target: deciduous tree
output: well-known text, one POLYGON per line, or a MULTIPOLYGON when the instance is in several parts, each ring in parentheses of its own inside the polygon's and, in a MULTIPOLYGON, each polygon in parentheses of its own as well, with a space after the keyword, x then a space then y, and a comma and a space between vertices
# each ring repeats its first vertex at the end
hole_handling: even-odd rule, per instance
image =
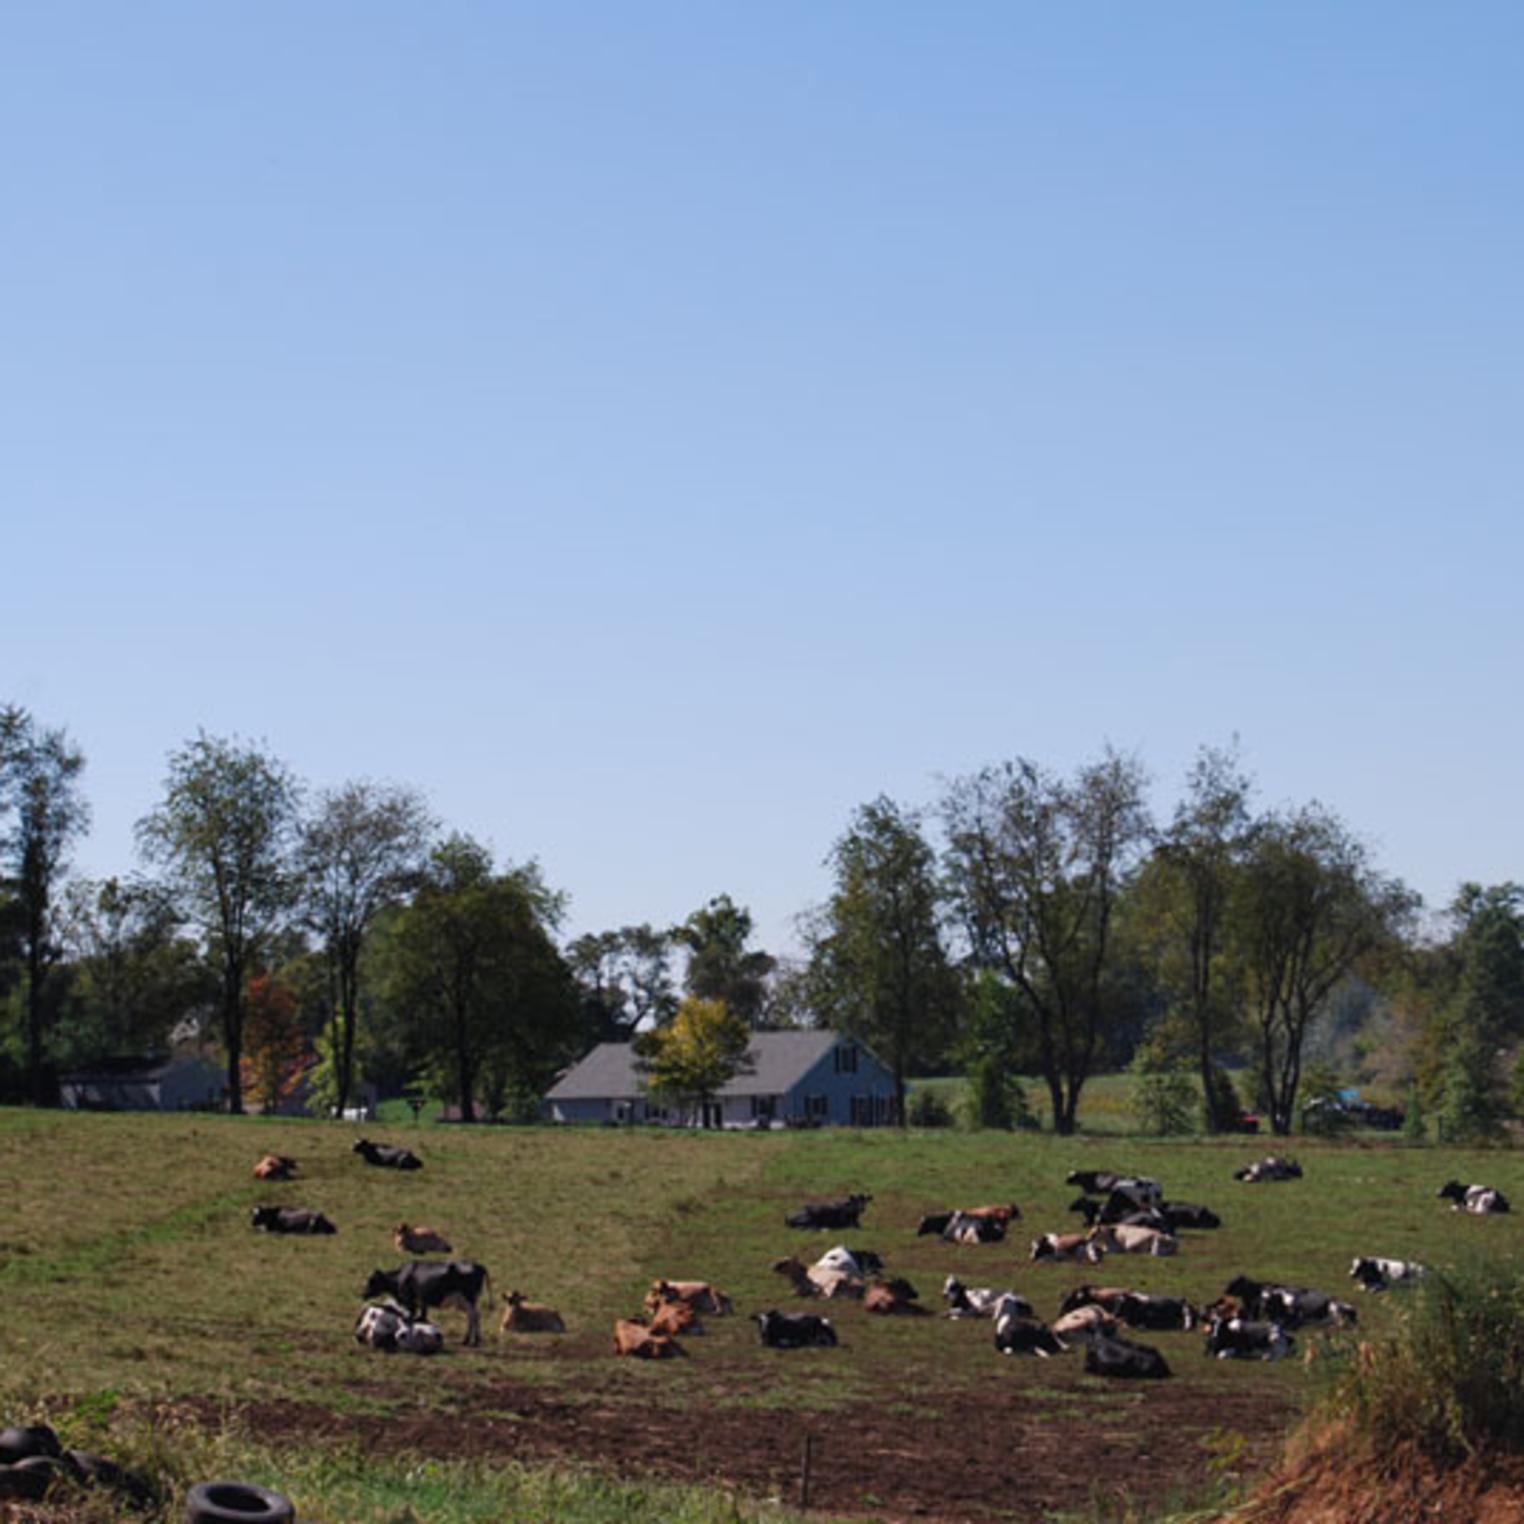
POLYGON ((730 1012, 755 1027, 765 1006, 767 979, 775 966, 775 959, 764 951, 748 949, 754 923, 748 910, 735 904, 727 894, 720 894, 671 932, 674 941, 688 950, 685 984, 686 992, 702 999, 722 1001, 730 1012))
POLYGON ((695 1107, 704 1126, 710 1125, 712 1101, 730 1080, 747 1069, 751 1030, 741 1016, 728 1010, 724 1002, 689 996, 682 1001, 671 1022, 641 1034, 636 1040, 637 1067, 644 1075, 647 1088, 654 1094, 679 1104, 695 1107))
POLYGON ((198 927, 219 974, 222 1034, 227 1056, 229 1110, 243 1111, 241 1066, 247 980, 262 947, 276 933, 292 902, 291 846, 297 819, 299 787, 284 764, 252 744, 202 734, 171 755, 163 800, 136 828, 144 857, 163 868, 165 884, 186 919, 198 927))

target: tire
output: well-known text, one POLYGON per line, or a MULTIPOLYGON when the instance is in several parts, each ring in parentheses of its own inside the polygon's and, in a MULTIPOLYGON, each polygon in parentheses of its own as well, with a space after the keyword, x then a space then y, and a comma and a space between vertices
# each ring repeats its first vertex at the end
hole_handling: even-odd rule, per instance
POLYGON ((0 1431, 0 1463, 11 1464, 28 1457, 39 1456, 58 1457, 62 1451, 56 1433, 46 1425, 35 1425, 28 1427, 11 1427, 0 1431))
POLYGON ((186 1500, 185 1524, 294 1524, 295 1516, 293 1505, 280 1494, 256 1485, 233 1481, 214 1481, 199 1484, 191 1489, 186 1500))

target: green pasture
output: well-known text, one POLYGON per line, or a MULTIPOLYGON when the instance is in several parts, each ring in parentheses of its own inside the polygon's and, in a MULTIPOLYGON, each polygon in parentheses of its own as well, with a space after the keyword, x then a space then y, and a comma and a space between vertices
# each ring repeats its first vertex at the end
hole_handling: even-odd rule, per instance
MULTIPOLYGON (((944 1275, 1019 1290, 1051 1317, 1063 1292, 1087 1279, 1210 1300, 1239 1271, 1349 1294, 1367 1327, 1383 1327, 1391 1305, 1357 1293, 1346 1275, 1354 1253, 1420 1258, 1438 1267, 1480 1257, 1518 1258, 1524 1217, 1468 1218, 1434 1197, 1447 1177, 1495 1183, 1524 1206, 1524 1154, 1295 1140, 1306 1174, 1302 1181, 1245 1187, 1232 1169, 1278 1145, 1265 1138, 1163 1141, 1108 1136, 870 1131, 710 1134, 648 1130, 376 1126, 204 1116, 100 1115, 0 1110, 0 1282, 8 1315, 0 1327, 0 1416, 138 1408, 189 1397, 229 1402, 302 1401, 343 1413, 384 1415, 419 1406, 491 1414, 506 1388, 531 1389, 574 1403, 836 1410, 871 1402, 924 1413, 949 1394, 984 1387, 1016 1392, 1058 1424, 1114 1423, 1136 1396, 1082 1376, 1079 1355, 1043 1363, 996 1357, 987 1323, 871 1319, 855 1304, 833 1304, 842 1347, 787 1355, 762 1350, 746 1318, 714 1319, 689 1360, 655 1364, 613 1360, 608 1341, 614 1317, 634 1314, 653 1275, 709 1278, 730 1292, 740 1313, 794 1304, 768 1263, 794 1249, 813 1257, 839 1239, 876 1249, 934 1305, 944 1275), (400 1220, 436 1226, 491 1271, 498 1295, 514 1287, 558 1306, 572 1330, 564 1338, 500 1339, 493 1308, 484 1349, 460 1348, 461 1316, 442 1315, 450 1352, 434 1360, 379 1356, 350 1337, 367 1273, 399 1262, 390 1233, 400 1220), (1096 1269, 1028 1262, 1027 1245, 1037 1232, 1075 1228, 1067 1170, 1116 1167, 1158 1176, 1171 1197, 1210 1204, 1225 1220, 1221 1231, 1184 1235, 1178 1257, 1111 1260, 1096 1269), (963 1249, 914 1235, 919 1216, 938 1207, 1016 1201, 1023 1217, 1007 1244, 963 1249), (873 1193, 862 1230, 841 1236, 787 1230, 783 1214, 806 1200, 853 1190, 873 1193), (318 1207, 339 1225, 333 1238, 272 1238, 249 1229, 249 1207, 262 1201, 318 1207), (361 1133, 412 1143, 426 1162, 416 1175, 367 1168, 350 1150, 361 1133), (301 1180, 272 1186, 250 1179, 251 1164, 266 1149, 298 1157, 301 1180)), ((1155 1334, 1182 1383, 1300 1397, 1341 1357, 1273 1366, 1201 1359, 1199 1334, 1155 1334)))

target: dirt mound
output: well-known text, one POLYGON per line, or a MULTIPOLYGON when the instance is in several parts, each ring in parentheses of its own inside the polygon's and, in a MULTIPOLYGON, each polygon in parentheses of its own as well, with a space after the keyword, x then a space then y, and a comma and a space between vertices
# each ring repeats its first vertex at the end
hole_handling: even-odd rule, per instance
POLYGON ((1524 1456, 1481 1454, 1459 1464, 1445 1466, 1413 1447, 1369 1455, 1354 1447, 1344 1435, 1331 1431, 1319 1437, 1315 1449, 1276 1474, 1228 1517, 1235 1524, 1421 1524, 1452 1520, 1457 1524, 1524 1524, 1524 1456))

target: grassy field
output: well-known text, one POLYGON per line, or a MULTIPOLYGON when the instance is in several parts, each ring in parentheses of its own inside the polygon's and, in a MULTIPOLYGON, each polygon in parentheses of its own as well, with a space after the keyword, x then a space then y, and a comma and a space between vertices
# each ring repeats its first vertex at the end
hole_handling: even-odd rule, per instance
MULTIPOLYGON (((192 1116, 77 1115, 0 1110, 0 1176, 7 1184, 0 1262, 7 1317, 0 1327, 0 1421, 42 1411, 81 1422, 169 1407, 213 1416, 284 1404, 377 1425, 417 1422, 421 1411, 495 1426, 507 1447, 529 1391, 596 1424, 613 1414, 708 1413, 717 1431, 778 1415, 816 1415, 824 1432, 843 1411, 952 1424, 964 1410, 1092 1432, 1129 1423, 1151 1397, 1079 1376, 1077 1356, 1051 1362, 1000 1360, 990 1348, 988 1325, 928 1319, 879 1321, 839 1306, 842 1348, 783 1357, 759 1349, 749 1321, 715 1320, 689 1360, 651 1365, 613 1360, 607 1350, 611 1320, 634 1312, 654 1275, 708 1277, 732 1293, 741 1312, 790 1303, 769 1261, 798 1247, 818 1253, 836 1239, 786 1230, 783 1213, 808 1198, 864 1189, 875 1197, 853 1242, 875 1248, 931 1302, 949 1270, 976 1284, 1013 1285, 1051 1317, 1062 1293, 1088 1276, 1072 1267, 1029 1264, 1025 1245, 1036 1232, 1075 1227, 1063 1175, 1072 1168, 1119 1167, 1157 1175, 1174 1198, 1210 1203, 1225 1219, 1220 1232, 1189 1235, 1177 1258, 1112 1260, 1087 1278, 1209 1300, 1239 1271, 1339 1291, 1355 1252, 1420 1258, 1437 1265, 1520 1253, 1521 1218, 1471 1219, 1451 1212, 1433 1194, 1444 1179, 1487 1180, 1524 1201, 1524 1155, 1296 1140, 1304 1181, 1248 1188, 1231 1180, 1233 1167, 1267 1150, 1268 1139, 1155 1141, 1118 1137, 837 1131, 710 1135, 681 1132, 373 1126, 368 1132, 416 1145, 427 1166, 412 1176, 367 1168, 350 1151, 360 1128, 327 1123, 192 1116), (564 1338, 458 1347, 459 1315, 443 1316, 451 1352, 430 1363, 360 1349, 349 1337, 368 1271, 400 1262, 389 1236, 399 1220, 435 1224, 491 1271, 498 1294, 514 1287, 560 1307, 572 1331, 564 1338), (919 1215, 942 1205, 1016 1200, 1024 1216, 1009 1244, 962 1250, 913 1235, 919 1215), (340 1226, 334 1238, 274 1238, 249 1230, 249 1207, 267 1201, 319 1207, 340 1226), (248 1177, 254 1158, 269 1148, 301 1160, 301 1181, 266 1187, 248 1177)), ((1222 1454, 1234 1454, 1245 1414, 1265 1401, 1287 1416, 1327 1362, 1266 1366, 1202 1360, 1198 1335, 1152 1335, 1178 1371, 1170 1402, 1188 1402, 1222 1454)), ((1359 1298, 1364 1323, 1379 1328, 1392 1313, 1379 1298, 1359 1298)), ((847 1500, 873 1513, 879 1500, 867 1484, 847 1500)), ((376 1518, 477 1516, 379 1511, 376 1518)), ((335 1507, 307 1517, 369 1517, 335 1507)))

